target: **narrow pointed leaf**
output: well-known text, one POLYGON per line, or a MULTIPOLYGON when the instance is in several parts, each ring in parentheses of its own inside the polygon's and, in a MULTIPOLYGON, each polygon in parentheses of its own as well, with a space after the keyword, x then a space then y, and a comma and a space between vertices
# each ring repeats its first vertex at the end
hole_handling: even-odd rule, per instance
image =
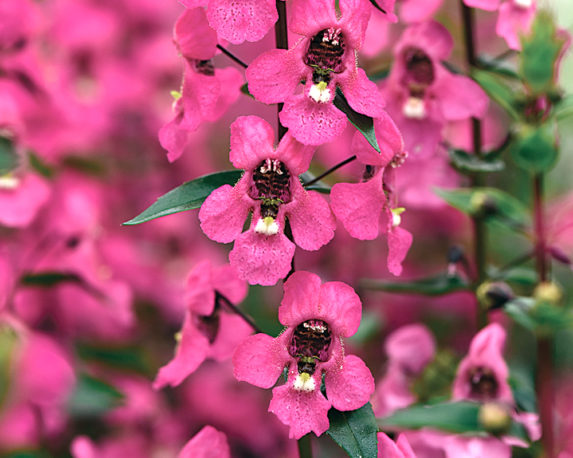
POLYGON ((474 154, 470 154, 460 149, 451 149, 449 152, 450 160, 452 164, 458 171, 471 173, 480 172, 495 172, 503 170, 505 166, 504 162, 500 159, 496 158, 481 158, 474 154))
POLYGON ((470 287, 467 282, 459 276, 455 275, 440 274, 440 275, 417 280, 405 281, 400 282, 383 280, 369 279, 364 279, 360 282, 362 287, 369 289, 395 293, 407 293, 434 296, 447 294, 458 291, 466 290, 470 287))
POLYGON ((516 94, 513 88, 503 80, 503 78, 498 75, 482 70, 474 70, 471 76, 498 105, 499 105, 515 120, 519 119, 519 115, 516 109, 516 94))
POLYGON ((352 109, 342 92, 337 88, 335 97, 333 102, 336 107, 344 113, 345 113, 348 119, 361 133, 376 151, 380 152, 380 150, 376 137, 374 129, 373 118, 357 112, 352 109))
POLYGON ((134 218, 122 224, 125 225, 136 225, 164 216, 176 213, 199 208, 206 198, 216 189, 226 184, 234 185, 241 177, 243 171, 237 170, 214 173, 203 176, 185 183, 175 188, 157 199, 157 201, 141 213, 134 218))
POLYGON ((123 398, 123 394, 111 385, 101 380, 86 374, 81 374, 79 378, 74 392, 69 401, 68 410, 72 416, 87 417, 98 416, 119 405, 123 398))
POLYGON ((380 7, 376 1, 377 0, 370 0, 370 3, 378 10, 385 14, 387 14, 387 11, 381 7, 380 7))
POLYGON ((328 415, 330 427, 327 433, 339 446, 343 448, 350 457, 355 458, 360 458, 373 457, 377 456, 377 434, 378 428, 371 404, 369 403, 354 411, 344 412, 339 411, 333 408, 330 409, 328 415))

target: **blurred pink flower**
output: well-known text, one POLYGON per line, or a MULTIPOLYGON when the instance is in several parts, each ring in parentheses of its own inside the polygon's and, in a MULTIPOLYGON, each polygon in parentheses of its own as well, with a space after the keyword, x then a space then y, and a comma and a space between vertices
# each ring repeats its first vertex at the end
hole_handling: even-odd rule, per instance
POLYGON ((317 250, 331 240, 334 235, 335 221, 327 202, 316 192, 306 192, 297 176, 308 169, 314 149, 299 143, 287 132, 275 150, 273 145, 274 139, 273 129, 266 121, 254 116, 238 117, 231 127, 231 146, 230 159, 235 167, 246 171, 234 187, 225 185, 212 192, 202 205, 199 215, 202 229, 209 238, 221 243, 236 242, 229 256, 230 264, 235 267, 240 276, 252 284, 272 285, 287 275, 290 269, 295 246, 284 233, 287 217, 295 244, 306 250, 317 250), (253 214, 250 229, 241 234, 244 223, 252 210, 253 214))
POLYGON ((225 434, 217 430, 211 426, 205 426, 188 442, 178 455, 178 458, 231 458, 230 449, 225 434))
POLYGON ((381 458, 417 458, 416 457, 405 435, 402 434, 398 436, 396 442, 392 441, 387 435, 382 432, 377 433, 378 443, 378 457, 381 458))
POLYGON ((185 319, 174 358, 165 366, 161 368, 154 383, 154 388, 159 389, 167 385, 176 386, 197 369, 206 358, 212 358, 219 361, 230 358, 237 345, 251 333, 252 329, 240 316, 224 310, 225 302, 221 299, 221 295, 235 305, 241 302, 247 294, 247 286, 244 281, 240 280, 232 267, 228 265, 213 267, 210 261, 206 260, 196 265, 189 276, 188 286, 187 309, 185 313, 185 319))
POLYGON ((288 328, 276 339, 264 334, 252 335, 238 347, 233 357, 234 372, 237 379, 264 388, 271 388, 287 367, 288 373, 286 384, 273 388, 273 397, 268 410, 275 413, 282 422, 290 427, 290 437, 298 439, 313 430, 319 436, 329 428, 327 413, 331 407, 344 411, 359 409, 367 402, 374 389, 374 382, 369 370, 361 359, 353 355, 345 355, 341 338, 353 335, 359 327, 361 314, 361 301, 352 288, 342 282, 329 282, 322 285, 318 275, 298 270, 284 283, 284 296, 279 309, 279 321, 288 328), (320 390, 323 373, 326 392, 326 399, 320 390))

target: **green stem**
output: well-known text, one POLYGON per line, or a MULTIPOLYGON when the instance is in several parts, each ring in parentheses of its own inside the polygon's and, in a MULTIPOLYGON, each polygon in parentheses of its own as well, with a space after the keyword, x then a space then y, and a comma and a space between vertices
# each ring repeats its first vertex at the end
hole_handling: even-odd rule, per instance
POLYGON ((311 439, 311 434, 309 433, 298 440, 298 444, 299 458, 312 458, 313 456, 312 452, 311 439))
MULTIPOLYGON (((472 218, 474 237, 474 244, 473 248, 475 267, 475 274, 474 291, 486 278, 486 255, 487 233, 485 224, 481 216, 473 216, 472 218)), ((462 11, 462 17, 466 58, 469 72, 471 73, 472 69, 477 66, 475 37, 474 30, 474 15, 473 9, 468 7, 460 0, 462 11)), ((477 157, 483 156, 482 143, 482 130, 481 121, 476 118, 471 118, 473 151, 477 157)), ((481 308, 476 299, 476 323, 479 330, 487 324, 487 312, 481 308)), ((480 187, 484 185, 484 177, 479 173, 471 175, 471 187, 480 187)))

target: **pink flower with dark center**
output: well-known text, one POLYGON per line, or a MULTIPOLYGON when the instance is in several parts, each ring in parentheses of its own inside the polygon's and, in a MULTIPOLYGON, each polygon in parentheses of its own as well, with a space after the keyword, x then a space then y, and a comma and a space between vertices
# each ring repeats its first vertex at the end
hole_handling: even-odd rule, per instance
POLYGON ((402 138, 396 126, 387 113, 383 111, 381 116, 373 121, 381 152, 380 154, 365 140, 363 136, 357 133, 353 141, 352 150, 356 155, 358 160, 365 165, 361 183, 338 183, 333 186, 331 192, 331 207, 335 215, 342 223, 351 236, 363 240, 372 240, 379 236, 381 220, 385 220, 382 224, 388 240, 388 270, 395 275, 400 275, 402 270, 401 264, 411 246, 412 240, 411 233, 400 227, 401 219, 400 214, 404 209, 395 208, 395 200, 393 193, 394 169, 403 163, 406 157, 402 138))
POLYGON ((206 358, 211 358, 220 361, 230 358, 237 345, 251 333, 252 329, 241 317, 230 312, 226 307, 226 298, 235 306, 245 298, 247 291, 247 285, 238 278, 233 268, 228 265, 213 267, 209 261, 203 261, 196 266, 191 273, 188 282, 188 303, 183 327, 179 335, 179 341, 174 358, 165 366, 161 368, 153 385, 155 389, 159 389, 167 385, 176 386, 197 369, 206 358))
POLYGON ((261 40, 267 33, 278 19, 275 0, 243 0, 239 2, 232 0, 180 0, 186 7, 191 8, 206 6, 207 16, 210 26, 215 29, 220 37, 234 44, 240 44, 245 41, 254 42, 261 40))
POLYGON ((296 139, 305 144, 318 145, 336 138, 343 130, 347 123, 345 114, 333 105, 337 87, 341 89, 352 108, 356 111, 372 117, 380 116, 384 103, 375 85, 356 64, 356 51, 361 48, 371 9, 365 0, 340 0, 341 18, 337 18, 334 1, 320 0, 309 2, 305 0, 293 0, 289 26, 292 31, 303 36, 290 50, 272 50, 261 55, 247 68, 246 75, 250 91, 256 99, 266 103, 285 103, 280 115, 281 123, 290 130, 296 139))
POLYGON ((374 390, 374 380, 369 370, 361 359, 353 355, 345 355, 342 340, 354 334, 359 327, 361 315, 361 301, 352 288, 342 282, 330 282, 323 284, 318 276, 308 272, 295 272, 284 284, 284 296, 279 309, 279 321, 288 328, 276 339, 264 334, 251 335, 238 347, 233 357, 234 373, 236 378, 262 388, 271 388, 286 368, 288 373, 286 383, 273 389, 273 398, 268 409, 290 428, 290 437, 298 439, 313 430, 319 436, 329 428, 327 413, 331 407, 341 411, 356 410, 366 403, 374 390), (326 397, 321 393, 321 385, 324 381, 326 397))
POLYGON ((472 340, 468 354, 460 363, 453 386, 453 399, 470 399, 480 401, 501 401, 513 405, 513 395, 507 380, 510 372, 503 357, 503 351, 506 335, 505 331, 498 323, 492 323, 480 331, 472 340))
POLYGON ((484 116, 488 105, 488 98, 481 88, 468 77, 450 73, 441 62, 448 59, 452 51, 453 41, 447 29, 436 22, 426 22, 412 26, 405 30, 394 50, 395 61, 390 74, 381 89, 388 103, 388 110, 404 135, 406 151, 414 157, 431 155, 438 145, 442 137, 441 131, 446 122, 484 116))
POLYGON ((308 169, 314 149, 299 143, 287 132, 275 150, 273 145, 274 139, 273 129, 266 121, 254 116, 238 117, 231 127, 231 144, 230 159, 234 166, 246 171, 234 187, 225 185, 212 192, 202 205, 199 215, 202 229, 209 238, 221 243, 236 242, 229 256, 230 264, 235 267, 240 276, 252 284, 271 285, 288 274, 296 245, 306 250, 317 250, 334 237, 335 220, 326 201, 317 192, 306 192, 297 176, 308 169), (242 233, 243 225, 251 211, 252 215, 250 228, 242 233), (294 243, 290 241, 284 233, 287 222, 290 226, 294 243))
POLYGON ((198 129, 202 123, 215 121, 221 117, 240 94, 240 87, 242 83, 242 76, 237 69, 230 67, 222 69, 216 69, 211 61, 216 52, 217 35, 207 24, 205 13, 202 8, 195 8, 184 12, 175 25, 174 30, 174 41, 179 51, 185 59, 185 68, 181 91, 173 95, 176 99, 173 105, 174 119, 164 125, 159 132, 159 139, 161 144, 168 152, 168 161, 173 161, 180 157, 190 140, 190 133, 198 129))

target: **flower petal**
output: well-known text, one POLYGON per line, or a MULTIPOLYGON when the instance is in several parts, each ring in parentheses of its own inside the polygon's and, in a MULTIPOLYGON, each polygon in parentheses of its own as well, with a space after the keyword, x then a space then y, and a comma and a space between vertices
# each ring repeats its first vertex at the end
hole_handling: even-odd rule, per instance
POLYGON ((332 328, 337 336, 348 337, 356 333, 360 324, 362 308, 361 300, 352 287, 342 282, 335 281, 322 284, 320 292, 319 301, 320 317, 327 321, 332 328))
POLYGON ((383 115, 385 103, 375 83, 369 80, 362 68, 356 68, 355 72, 347 72, 339 77, 338 80, 342 90, 349 104, 355 111, 375 118, 383 115))
POLYGON ((205 316, 213 314, 215 303, 215 292, 213 286, 212 266, 210 260, 204 260, 196 265, 192 270, 187 281, 187 295, 186 300, 188 309, 193 312, 205 316))
POLYGON ((288 130, 281 140, 276 151, 275 157, 285 163, 287 167, 292 175, 299 175, 307 171, 313 156, 316 149, 315 146, 305 145, 296 140, 288 130))
POLYGON ((388 254, 387 265, 388 269, 393 275, 398 276, 402 274, 402 263, 406 256, 409 250, 413 240, 412 234, 399 226, 391 228, 387 234, 388 242, 388 254))
POLYGON ((253 331, 250 325, 244 321, 242 317, 233 313, 221 312, 219 315, 219 328, 216 337, 209 350, 208 357, 212 358, 218 361, 223 361, 231 358, 238 345, 242 343, 253 331))
POLYGON ((174 28, 174 39, 179 51, 185 58, 190 59, 207 60, 212 58, 215 54, 217 42, 217 33, 208 25, 205 12, 203 8, 195 8, 191 9, 186 9, 176 22, 174 28))
POLYGON ((229 445, 225 434, 215 429, 214 427, 208 425, 204 427, 189 441, 186 444, 179 454, 177 458, 229 458, 231 457, 229 445))
POLYGON ((238 237, 232 250, 229 255, 230 262, 238 272, 239 276, 251 284, 258 284, 266 286, 274 285, 280 279, 286 277, 291 267, 291 262, 296 246, 281 232, 270 236, 258 234, 251 229, 238 237))
POLYGON ((274 152, 274 133, 273 129, 268 122, 256 116, 240 116, 231 124, 230 155, 230 160, 237 169, 251 170, 255 167, 264 159, 273 156, 274 152))
POLYGON ((239 278, 235 269, 228 264, 227 264, 216 267, 213 268, 212 280, 213 288, 222 294, 235 305, 243 301, 246 296, 248 291, 248 287, 245 281, 239 278))
POLYGON ((444 71, 434 85, 434 92, 441 108, 442 113, 445 119, 452 121, 466 119, 471 117, 482 118, 486 113, 489 101, 487 96, 477 83, 467 77, 459 75, 454 75, 444 71))
POLYGON ((291 382, 273 389, 273 397, 269 406, 269 411, 274 413, 279 419, 282 422, 290 427, 289 437, 297 440, 306 434, 312 431, 318 436, 327 431, 329 427, 329 422, 327 414, 331 404, 321 393, 319 388, 309 392, 292 389, 291 382))
POLYGON ((237 348, 233 356, 234 377, 238 380, 247 382, 258 387, 267 389, 273 386, 282 373, 284 368, 288 361, 289 356, 286 352, 286 348, 282 348, 273 337, 264 334, 256 334, 245 339, 237 348))
POLYGON ((284 284, 284 293, 279 310, 279 321, 286 326, 295 326, 319 314, 319 297, 321 285, 321 280, 319 276, 313 273, 302 271, 295 271, 284 284))
POLYGON ((353 355, 349 355, 344 358, 342 367, 333 367, 326 373, 325 382, 327 396, 335 409, 342 411, 348 411, 358 409, 367 403, 375 388, 374 379, 370 371, 361 359, 353 355))
POLYGON ((347 43, 351 45, 355 50, 359 50, 362 46, 365 36, 366 30, 372 9, 366 0, 340 0, 341 19, 339 26, 343 27, 347 43))
POLYGON ((329 0, 314 0, 310 2, 306 0, 292 0, 289 16, 289 22, 288 26, 289 30, 303 36, 311 37, 322 30, 337 24, 334 2, 329 0))

